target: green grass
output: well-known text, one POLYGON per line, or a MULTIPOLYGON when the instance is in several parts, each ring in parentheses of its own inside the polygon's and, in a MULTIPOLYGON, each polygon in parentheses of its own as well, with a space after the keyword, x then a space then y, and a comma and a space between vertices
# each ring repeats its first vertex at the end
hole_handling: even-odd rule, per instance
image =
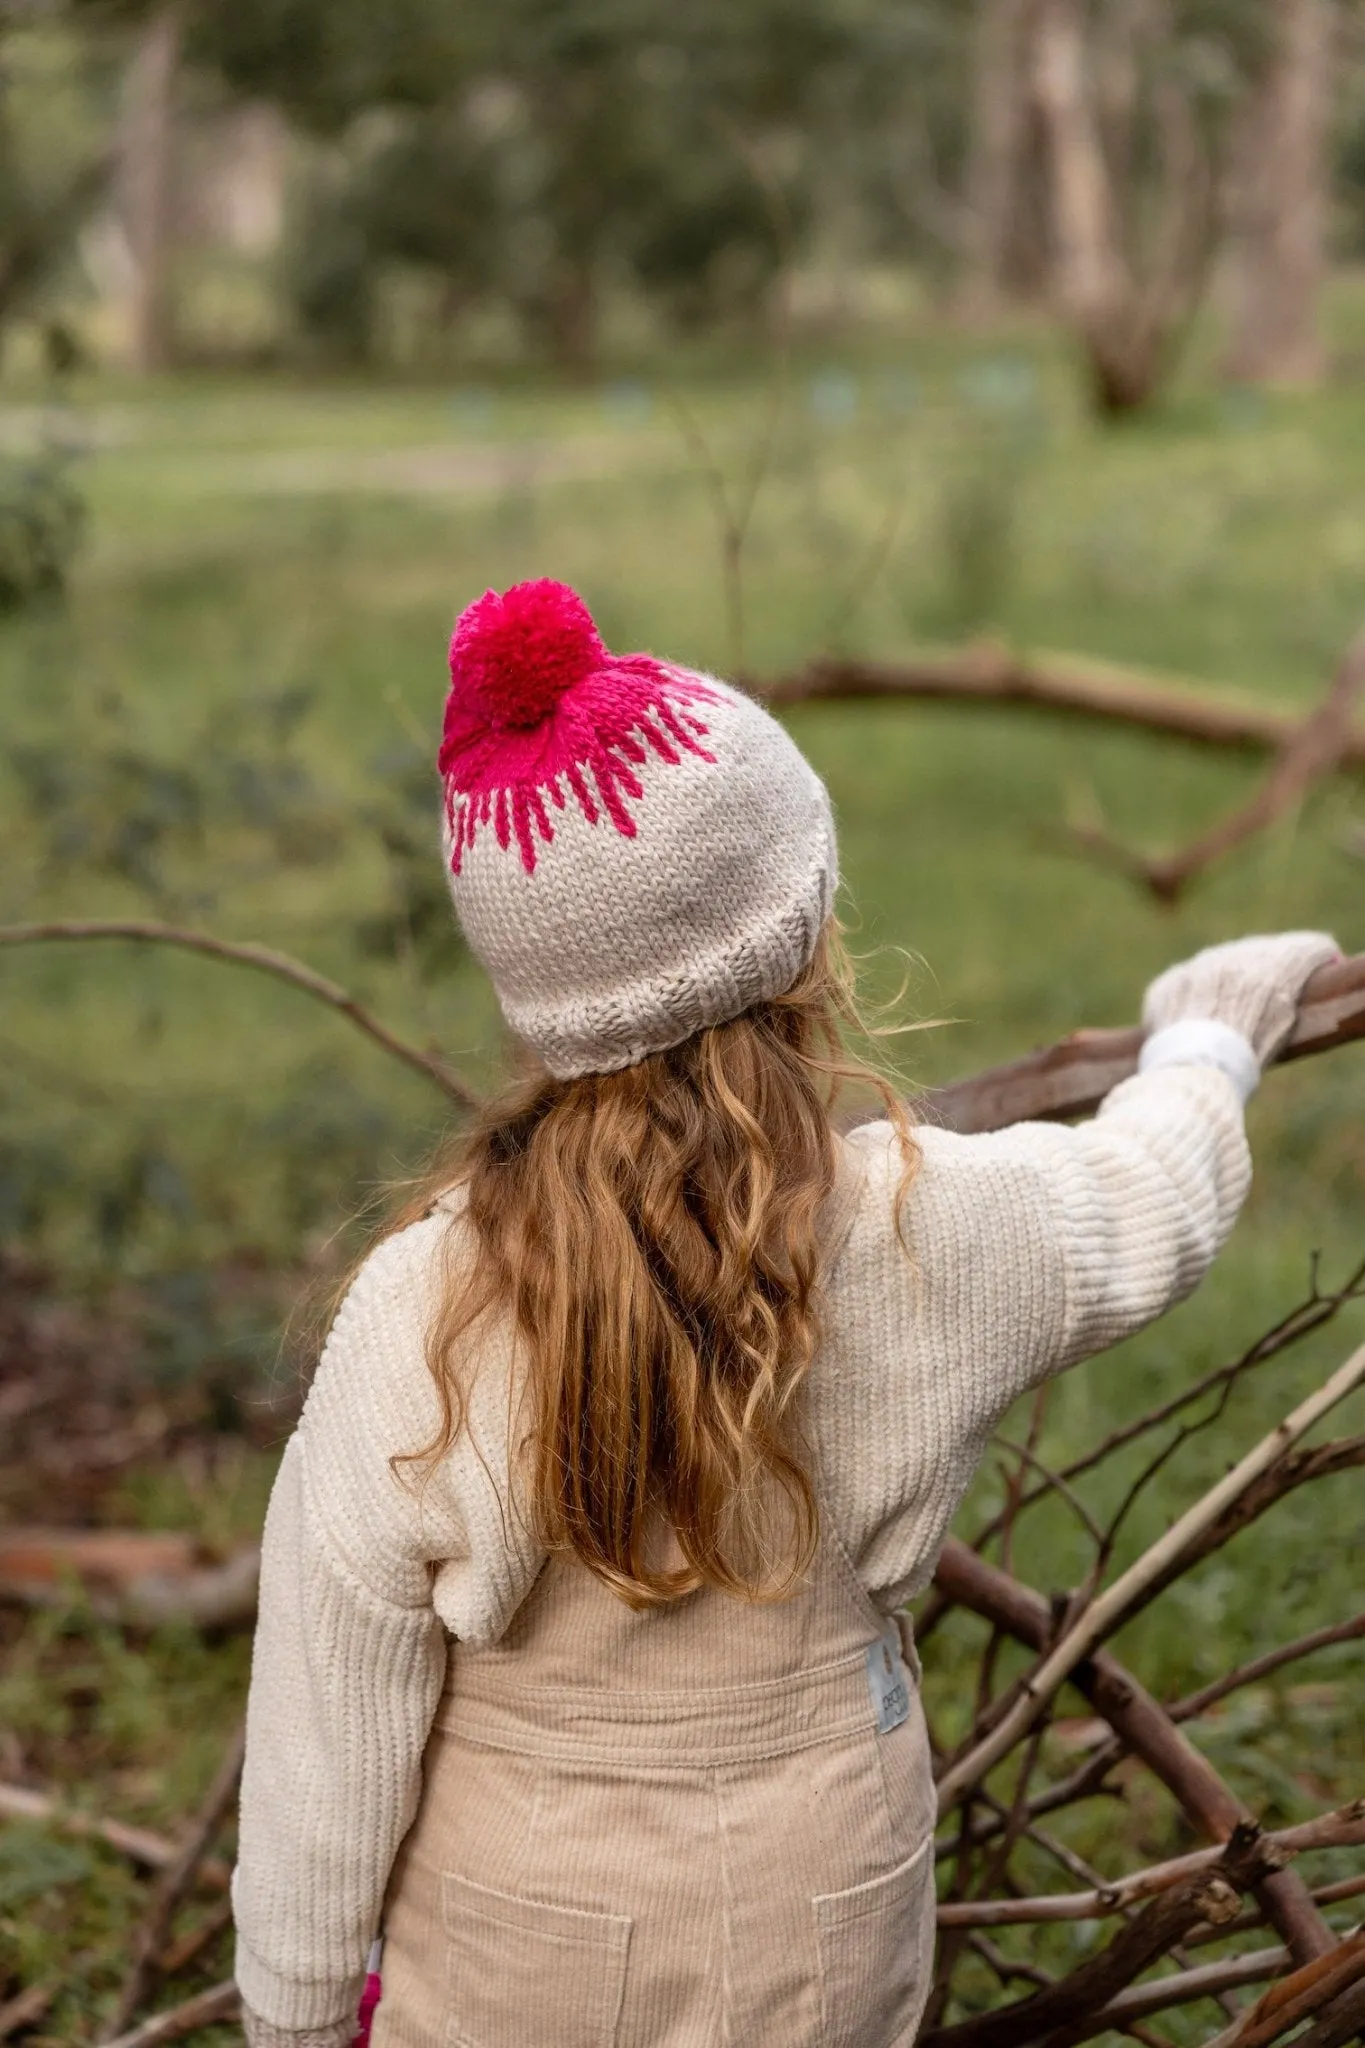
MULTIPOLYGON (((527 384, 448 391, 185 382, 81 392, 91 542, 65 609, 0 624, 0 917, 162 914, 292 950, 487 1081, 501 1049, 489 993, 468 961, 421 941, 383 956, 365 938, 417 872, 384 852, 384 819, 426 831, 412 763, 435 745, 451 614, 487 585, 548 572, 583 588, 612 644, 652 646, 699 665, 732 666, 711 503, 669 405, 685 398, 730 480, 742 478, 765 412, 760 374, 718 371, 568 394, 527 384)), ((1030 336, 1006 347, 929 334, 900 351, 798 362, 745 550, 745 663, 757 675, 788 668, 826 642, 879 653, 976 632, 1184 673, 1290 705, 1309 705, 1358 619, 1365 555, 1365 383, 1298 400, 1232 401, 1194 379, 1151 421, 1103 434, 1081 417, 1064 363, 1030 336)), ((1088 817, 1151 849, 1173 846, 1248 791, 1257 768, 1140 737, 998 711, 906 706, 802 708, 790 723, 833 790, 854 927, 875 995, 914 957, 909 1015, 947 1021, 904 1042, 906 1073, 936 1081, 1086 1024, 1131 1021, 1149 975, 1202 943, 1247 930, 1313 923, 1365 947, 1365 868, 1341 844, 1365 803, 1343 782, 1226 863, 1168 914, 1069 851, 1061 826, 1088 817)), ((367 1190, 417 1159, 441 1121, 430 1092, 301 995, 199 960, 111 945, 0 954, 0 1206, 5 1229, 76 1289, 96 1294, 111 1276, 154 1287, 234 1260, 292 1267, 311 1259, 367 1190)), ((1044 1448, 1061 1458, 1240 1347, 1302 1292, 1314 1251, 1330 1279, 1365 1247, 1365 1050, 1275 1075, 1252 1110, 1257 1186, 1231 1246, 1194 1302, 1055 1391, 1044 1448)), ((168 1824, 206 1780, 245 1673, 244 1651, 166 1639, 137 1652, 78 1615, 28 1631, 0 1680, 0 1714, 39 1765, 125 1818, 168 1824)), ((1128 1631, 1119 1646, 1157 1692, 1181 1692, 1255 1649, 1351 1611, 1365 1559, 1357 1476, 1297 1496, 1128 1631)), ((1360 1646, 1315 1666, 1337 1695, 1269 1688, 1200 1735, 1236 1787, 1275 1817, 1361 1782, 1360 1646)), ((27 1977, 86 1947, 107 1958, 50 2025, 78 2034, 102 1996, 136 1888, 103 1852, 25 1837, 0 1866, 0 1965, 27 1977)), ((1126 1554, 1152 1536, 1365 1330, 1359 1312, 1243 1389, 1220 1430, 1192 1444, 1134 1519, 1126 1554)), ((103 1515, 223 1529, 253 1521, 273 1454, 260 1449, 190 1485, 153 1470, 102 1504, 103 1515)), ((1064 1519, 1047 1514, 1018 1554, 1023 1572, 1048 1589, 1074 1580, 1082 1555, 1064 1519)), ((930 1688, 945 1697, 971 1645, 965 1628, 935 1642, 930 1688)), ((1164 1806, 1135 1812, 1126 1838, 1155 1853, 1178 1836, 1164 1806)), ((190 1331, 167 1372, 193 1376, 211 1341, 190 1331)), ((243 1387, 275 1370, 260 1342, 243 1387)), ((1109 1815, 1082 1843, 1103 1862, 1109 1815)))

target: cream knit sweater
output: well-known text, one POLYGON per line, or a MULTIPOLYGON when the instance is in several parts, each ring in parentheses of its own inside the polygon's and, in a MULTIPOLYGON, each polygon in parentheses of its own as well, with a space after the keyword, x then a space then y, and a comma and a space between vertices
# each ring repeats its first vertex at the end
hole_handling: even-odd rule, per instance
MULTIPOLYGON (((542 1565, 508 1474, 508 1413, 516 1397, 506 1340, 490 1340, 473 1386, 469 1431, 424 1488, 395 1477, 388 1460, 428 1440, 438 1417, 422 1341, 444 1260, 461 1256, 462 1225, 454 1202, 382 1244, 364 1265, 339 1314, 297 1432, 285 1452, 267 1520, 234 1897, 239 1938, 237 1970, 254 2042, 344 2043, 393 1857, 417 1807, 423 1749, 442 1684, 448 1635, 485 1645, 503 1633, 542 1565)), ((1074 1129, 1039 1124, 968 1139, 930 1128, 917 1133, 923 1158, 904 1211, 905 1253, 892 1212, 902 1162, 888 1125, 872 1124, 846 1140, 847 1193, 827 1285, 826 1334, 809 1376, 809 1412, 827 1508, 875 1604, 889 1613, 927 1583, 947 1527, 1000 1416, 1024 1390, 1141 1327, 1193 1289, 1229 1232, 1250 1180, 1238 1089, 1214 1067, 1175 1065, 1143 1074, 1113 1092, 1095 1121, 1074 1129)))

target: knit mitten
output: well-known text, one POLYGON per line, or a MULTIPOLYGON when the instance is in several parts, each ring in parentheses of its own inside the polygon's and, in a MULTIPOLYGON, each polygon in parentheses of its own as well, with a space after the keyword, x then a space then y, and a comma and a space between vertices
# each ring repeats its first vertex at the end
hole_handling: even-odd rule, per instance
POLYGON ((1217 1023, 1239 1034, 1250 1046, 1258 1063, 1263 1067, 1283 1045, 1292 1031, 1302 988, 1316 969, 1340 957, 1340 949, 1331 935, 1315 932, 1297 932, 1266 936, 1254 936, 1210 947, 1164 972, 1146 989, 1142 1022, 1149 1035, 1195 1020, 1217 1023))
POLYGON ((250 2048, 349 2048, 356 2033, 355 2020, 340 2021, 328 2026, 298 2030, 281 2028, 259 2016, 243 2005, 241 2016, 242 2027, 250 2048))

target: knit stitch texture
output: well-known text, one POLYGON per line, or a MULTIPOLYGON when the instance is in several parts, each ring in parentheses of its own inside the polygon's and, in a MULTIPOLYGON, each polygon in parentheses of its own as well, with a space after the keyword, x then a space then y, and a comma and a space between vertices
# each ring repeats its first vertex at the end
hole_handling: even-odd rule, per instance
POLYGON ((486 594, 460 617, 450 648, 451 685, 439 762, 445 785, 445 854, 452 897, 468 942, 488 970, 509 1023, 559 1077, 621 1069, 788 990, 811 958, 838 882, 835 837, 826 789, 782 727, 754 702, 722 681, 641 654, 610 655, 581 600, 568 587, 544 580, 486 594))
MULTIPOLYGON (((418 1805, 422 1756, 443 1682, 448 1635, 483 1646, 500 1640, 541 1568, 507 1449, 518 1389, 506 1333, 490 1333, 470 1365, 469 1430, 423 1488, 395 1478, 388 1459, 429 1439, 438 1409, 422 1346, 448 1260, 467 1253, 458 1196, 372 1254, 344 1303, 273 1494, 266 1529, 234 1897, 239 1937, 237 1972, 257 2048, 282 2048, 271 2029, 331 2035, 354 2012, 393 1857, 418 1805)), ((829 1516, 876 1608, 888 1615, 928 1581, 946 1529, 1001 1415, 1021 1392, 1145 1324, 1195 1287, 1230 1229, 1250 1179, 1239 1098, 1227 1076, 1211 1069, 1172 1066, 1136 1078, 1114 1092, 1095 1121, 1075 1129, 1040 1125, 969 1138, 925 1128, 899 1240, 893 1206, 902 1160, 885 1123, 860 1129, 844 1144, 845 1216, 827 1282, 826 1332, 808 1381, 808 1410, 829 1516)))

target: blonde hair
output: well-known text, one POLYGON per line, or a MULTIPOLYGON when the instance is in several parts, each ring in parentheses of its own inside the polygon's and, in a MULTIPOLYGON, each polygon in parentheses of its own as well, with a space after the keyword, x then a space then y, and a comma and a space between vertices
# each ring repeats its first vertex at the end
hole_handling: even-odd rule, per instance
POLYGON ((464 1429, 471 1331, 485 1318, 509 1318, 525 1363, 525 1494, 538 1538, 550 1552, 571 1553, 634 1607, 668 1603, 705 1584, 754 1600, 779 1599, 792 1591, 814 1555, 820 1520, 797 1399, 820 1337, 821 1210, 836 1181, 835 1097, 844 1082, 870 1085, 900 1135, 907 1186, 917 1160, 904 1109, 886 1079, 844 1051, 839 1025, 859 1023, 847 958, 829 926, 811 963, 787 993, 622 1071, 561 1081, 540 1073, 505 1092, 462 1133, 390 1225, 402 1228, 456 1182, 466 1188, 467 1254, 454 1259, 426 1349, 443 1416, 434 1439, 400 1461, 435 1465, 464 1429), (672 1561, 659 1549, 671 1532, 672 1561))

